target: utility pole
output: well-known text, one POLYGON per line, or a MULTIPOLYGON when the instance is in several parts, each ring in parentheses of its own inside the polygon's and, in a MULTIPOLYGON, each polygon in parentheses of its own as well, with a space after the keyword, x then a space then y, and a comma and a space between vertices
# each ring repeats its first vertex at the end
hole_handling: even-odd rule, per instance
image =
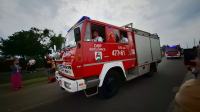
POLYGON ((195 46, 195 38, 193 39, 194 41, 194 48, 195 46))
POLYGON ((188 49, 188 45, 186 41, 186 46, 188 49))

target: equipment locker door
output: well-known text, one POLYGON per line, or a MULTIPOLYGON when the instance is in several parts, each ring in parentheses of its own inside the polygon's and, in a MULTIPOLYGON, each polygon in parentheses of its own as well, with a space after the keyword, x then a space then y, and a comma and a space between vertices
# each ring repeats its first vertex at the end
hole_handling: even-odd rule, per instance
POLYGON ((139 35, 136 34, 135 39, 136 48, 137 56, 138 64, 139 66, 152 62, 152 56, 151 51, 150 38, 148 37, 143 36, 139 35))
POLYGON ((151 39, 151 44, 153 59, 153 61, 156 61, 161 60, 161 53, 160 44, 160 40, 159 39, 151 38, 150 41, 151 39))
POLYGON ((151 49, 150 38, 145 36, 139 35, 136 34, 135 37, 136 48, 137 56, 138 65, 139 75, 142 75, 149 72, 150 70, 150 64, 152 61, 152 56, 151 49))

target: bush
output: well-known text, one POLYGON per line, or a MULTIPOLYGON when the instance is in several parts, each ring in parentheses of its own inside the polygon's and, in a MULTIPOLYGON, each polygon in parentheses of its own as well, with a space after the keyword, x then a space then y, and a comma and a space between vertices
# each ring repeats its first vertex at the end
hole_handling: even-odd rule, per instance
POLYGON ((14 60, 1 60, 0 63, 0 69, 1 67, 0 72, 6 72, 10 71, 10 66, 12 65, 13 61, 14 60))

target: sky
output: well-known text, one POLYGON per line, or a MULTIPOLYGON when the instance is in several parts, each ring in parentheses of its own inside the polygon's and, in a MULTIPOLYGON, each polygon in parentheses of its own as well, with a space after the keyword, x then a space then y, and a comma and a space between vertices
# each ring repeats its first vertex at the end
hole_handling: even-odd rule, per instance
POLYGON ((196 46, 200 38, 200 0, 0 0, 0 37, 6 38, 11 35, 15 32, 23 30, 28 30, 32 27, 36 27, 42 29, 46 28, 51 29, 56 33, 61 33, 62 35, 66 35, 68 29, 73 25, 83 16, 88 16, 92 19, 101 21, 118 26, 122 26, 128 23, 133 23, 134 27, 152 33, 156 33, 160 36, 161 45, 171 45, 180 44, 183 48, 191 47, 195 44, 196 46))

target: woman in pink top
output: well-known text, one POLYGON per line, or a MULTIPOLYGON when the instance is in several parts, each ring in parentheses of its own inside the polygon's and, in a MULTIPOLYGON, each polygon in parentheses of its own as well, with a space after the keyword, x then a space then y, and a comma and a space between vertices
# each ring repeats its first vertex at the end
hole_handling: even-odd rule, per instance
POLYGON ((19 60, 16 58, 15 58, 12 66, 11 67, 11 72, 12 70, 11 75, 11 80, 10 78, 11 82, 11 86, 13 90, 19 90, 22 86, 22 80, 21 71, 21 67, 19 65, 19 60))

